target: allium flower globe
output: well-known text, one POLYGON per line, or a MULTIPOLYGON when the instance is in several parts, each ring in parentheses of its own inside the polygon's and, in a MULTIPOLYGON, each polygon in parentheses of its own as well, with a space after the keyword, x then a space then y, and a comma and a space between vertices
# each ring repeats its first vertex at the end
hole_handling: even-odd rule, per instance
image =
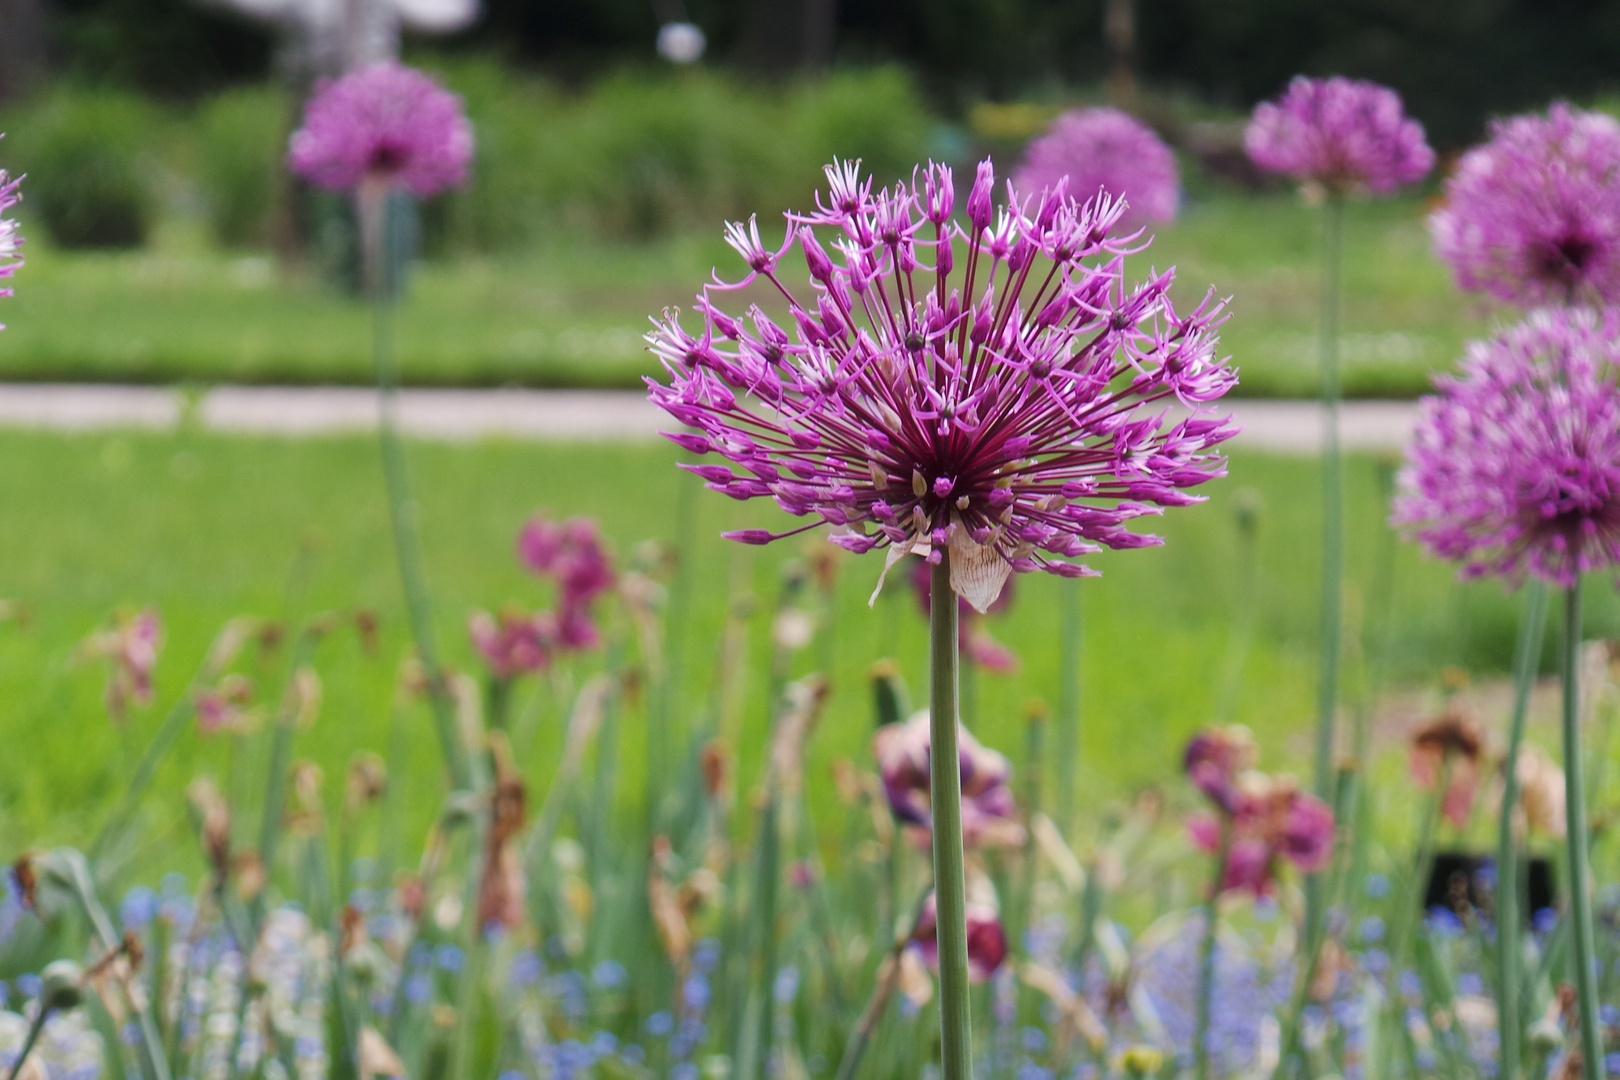
POLYGON ((1074 109, 1059 116, 1045 134, 1030 143, 1012 177, 1014 188, 1022 195, 1036 195, 1066 177, 1069 192, 1079 199, 1088 199, 1100 190, 1128 204, 1120 223, 1128 228, 1147 222, 1169 222, 1175 219, 1179 194, 1179 171, 1174 154, 1150 127, 1116 108, 1074 109))
POLYGON ((1398 93, 1372 82, 1341 77, 1322 79, 1297 76, 1279 101, 1258 104, 1245 134, 1245 147, 1252 161, 1263 170, 1315 183, 1334 191, 1365 190, 1384 195, 1422 179, 1434 166, 1434 154, 1426 141, 1422 124, 1406 116, 1398 93))
MULTIPOLYGON (((995 905, 981 899, 967 903, 966 911, 968 974, 973 983, 984 983, 991 978, 1007 959, 1009 945, 1006 932, 995 905)), ((910 941, 930 970, 938 973, 939 963, 937 898, 931 891, 924 904, 910 941)))
POLYGON ((691 453, 718 455, 732 465, 687 465, 714 489, 740 499, 767 498, 810 523, 781 534, 758 528, 727 535, 760 544, 827 523, 839 529, 833 541, 855 553, 887 548, 887 568, 913 552, 939 563, 948 549, 951 587, 981 611, 991 606, 1012 570, 1079 576, 1094 572, 1071 560, 1106 547, 1129 548, 1161 542, 1125 527, 1134 518, 1198 500, 1184 490, 1224 473, 1224 459, 1210 450, 1236 432, 1208 409, 1237 379, 1215 350, 1223 306, 1209 298, 1185 315, 1170 302, 1171 272, 1128 288, 1123 259, 1127 244, 1110 236, 1125 206, 1107 195, 1077 203, 1064 184, 1021 203, 995 207, 991 165, 981 163, 961 224, 954 220, 951 170, 931 164, 914 179, 877 192, 851 161, 827 168, 829 192, 813 214, 788 215, 787 238, 777 251, 764 245, 755 222, 728 226, 728 239, 750 267, 742 282, 712 284, 696 302, 702 325, 692 333, 669 311, 646 338, 668 373, 668 385, 648 379, 651 399, 693 431, 668 435, 691 453), (755 305, 739 319, 715 306, 709 294, 749 285, 760 278, 788 302, 786 328, 755 305), (794 245, 803 253, 812 286, 809 296, 796 295, 778 265, 794 245), (1178 402, 1188 414, 1172 420, 1166 407, 1178 402))
POLYGON ((322 188, 350 190, 367 181, 405 188, 423 198, 464 182, 474 149, 473 135, 458 98, 423 73, 390 61, 363 68, 321 86, 306 107, 303 126, 291 136, 289 158, 290 168, 322 188))
MULTIPOLYGON (((980 744, 960 722, 957 727, 962 803, 961 812, 964 841, 968 846, 1015 847, 1024 843, 1025 833, 1010 785, 1013 767, 1005 756, 980 744)), ((900 823, 915 830, 916 839, 927 841, 932 825, 930 758, 931 739, 930 713, 922 710, 904 722, 880 726, 874 737, 873 750, 891 812, 900 823)))
POLYGON ((1464 577, 1493 574, 1518 582, 1528 573, 1560 587, 1571 587, 1582 572, 1602 569, 1620 557, 1620 312, 1545 308, 1487 341, 1470 343, 1460 374, 1436 378, 1434 394, 1423 399, 1417 429, 1401 475, 1392 519, 1437 556, 1461 563, 1464 577))
POLYGON ((1528 307, 1548 303, 1613 303, 1620 300, 1620 122, 1605 114, 1584 111, 1559 102, 1545 115, 1523 115, 1493 124, 1490 141, 1465 153, 1444 186, 1445 206, 1430 217, 1430 227, 1437 253, 1451 266, 1460 288, 1483 291, 1497 300, 1528 307))

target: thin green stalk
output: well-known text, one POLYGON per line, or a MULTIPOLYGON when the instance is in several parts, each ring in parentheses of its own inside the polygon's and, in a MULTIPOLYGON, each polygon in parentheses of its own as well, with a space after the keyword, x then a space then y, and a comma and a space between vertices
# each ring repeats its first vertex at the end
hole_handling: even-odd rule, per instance
POLYGON ((473 783, 471 768, 459 736, 455 711, 439 662, 433 629, 431 603, 422 566, 416 515, 398 422, 399 377, 393 353, 393 306, 386 283, 388 255, 385 223, 388 189, 363 183, 357 198, 362 231, 365 285, 372 304, 374 357, 379 391, 379 442, 397 560, 415 646, 427 677, 428 693, 442 748, 456 788, 470 789, 473 783))
POLYGON ((1498 978, 1497 993, 1501 1054, 1501 1080, 1517 1080, 1522 1062, 1520 994, 1520 967, 1523 945, 1519 907, 1520 887, 1513 819, 1520 796, 1516 764, 1524 736, 1529 695, 1535 679, 1540 654, 1546 613, 1546 590, 1542 581, 1533 578, 1528 586, 1519 629, 1514 668, 1515 694, 1504 768, 1504 786, 1498 836, 1496 908, 1498 978))
MULTIPOLYGON (((1323 504, 1323 548, 1321 594, 1321 657, 1315 749, 1314 792, 1325 801, 1331 800, 1333 780, 1332 755, 1337 704, 1342 623, 1343 533, 1342 468, 1339 433, 1339 409, 1341 392, 1338 367, 1339 301, 1341 285, 1343 198, 1339 192, 1329 192, 1324 209, 1323 280, 1321 327, 1321 398, 1323 409, 1322 481, 1323 504)), ((1324 876, 1319 872, 1306 878, 1306 939, 1315 942, 1325 914, 1324 876)))
POLYGON ((13 1066, 8 1075, 9 1080, 19 1080, 23 1075, 23 1068, 40 1036, 47 1020, 53 1010, 48 1003, 43 1003, 28 1030, 24 1042, 13 1066))
POLYGON ((1221 823, 1221 835, 1209 895, 1204 908, 1205 927, 1200 950, 1198 996, 1196 1004, 1195 1055, 1197 1080, 1208 1080, 1210 1063, 1208 1045, 1214 989, 1218 909, 1228 865, 1231 834, 1230 823, 1223 819, 1221 823))
POLYGON ((1057 764, 1059 779, 1056 812, 1056 821, 1062 831, 1067 832, 1074 824, 1075 800, 1082 718, 1081 691, 1082 687, 1083 611, 1083 583, 1078 579, 1059 582, 1059 595, 1062 608, 1061 625, 1061 676, 1059 706, 1058 760, 1057 764))
POLYGON ((1596 952, 1591 903, 1588 858, 1588 828, 1580 738, 1578 671, 1581 635, 1581 609, 1578 581, 1566 590, 1562 666, 1562 717, 1571 913, 1574 932, 1574 966, 1585 1080, 1604 1080, 1604 1066, 1595 979, 1596 952))
POLYGON ((155 775, 157 769, 193 715, 193 684, 172 707, 136 767, 129 784, 111 816, 106 821, 89 849, 89 861, 98 865, 112 847, 113 841, 120 837, 131 825, 136 808, 155 775))
POLYGON ((965 886, 958 737, 958 606, 950 581, 950 551, 944 550, 938 563, 931 567, 930 598, 931 751, 930 756, 933 859, 936 903, 940 1001, 942 1080, 971 1080, 971 1014, 965 912, 965 886))

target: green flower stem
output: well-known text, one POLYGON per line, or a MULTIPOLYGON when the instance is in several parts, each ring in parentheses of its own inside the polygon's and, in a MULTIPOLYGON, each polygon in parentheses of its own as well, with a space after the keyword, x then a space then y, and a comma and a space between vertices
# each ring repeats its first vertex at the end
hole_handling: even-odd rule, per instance
POLYGON ((364 283, 372 304, 374 357, 379 391, 379 440, 396 554, 415 646, 426 673, 430 703, 454 787, 470 790, 473 780, 468 756, 459 736, 455 711, 439 661, 433 632, 431 604, 423 570, 415 512, 402 442, 398 430, 399 377, 393 351, 393 306, 387 285, 386 187, 363 182, 357 197, 362 237, 364 283))
POLYGON ((1200 954, 1196 1009, 1196 1024, 1194 1045, 1197 1080, 1208 1080, 1210 1064, 1208 1041, 1214 992, 1218 910, 1228 864, 1231 835, 1231 823, 1223 817, 1220 824, 1221 834, 1210 891, 1204 910, 1205 925, 1200 954))
POLYGON ((89 860, 97 866, 130 826, 139 803, 164 758, 193 715, 193 693, 197 685, 195 681, 172 707, 136 767, 129 784, 112 814, 106 821, 89 849, 89 860))
POLYGON ((930 596, 931 672, 931 810, 940 996, 942 1080, 971 1080, 971 1014, 965 910, 965 885, 958 736, 958 605, 950 581, 950 555, 947 549, 931 568, 930 596))
MULTIPOLYGON (((1341 393, 1338 365, 1338 331, 1342 260, 1343 194, 1330 190, 1324 208, 1323 281, 1321 324, 1321 398, 1323 409, 1322 483, 1323 503, 1323 549, 1321 591, 1321 658, 1315 750, 1314 793, 1331 805, 1333 780, 1332 757, 1338 693, 1342 622, 1343 534, 1342 469, 1339 434, 1339 409, 1341 393)), ((1306 941, 1319 942, 1325 911, 1325 876, 1319 872, 1306 879, 1306 941)))
POLYGON ((8 1080, 19 1080, 23 1075, 23 1069, 44 1028, 45 1024, 53 1010, 49 1005, 45 1003, 40 1009, 30 1025, 18 1056, 8 1075, 8 1080))
POLYGON ((1579 698, 1578 671, 1581 634, 1581 608, 1578 581, 1565 591, 1564 644, 1562 659, 1562 718, 1571 914, 1574 932, 1574 963, 1585 1080, 1603 1080, 1604 1068, 1594 967, 1596 956, 1588 861, 1588 831, 1579 725, 1579 698))
POLYGON ((1058 582, 1061 607, 1061 678, 1059 703, 1057 763, 1059 778, 1055 821, 1065 833, 1074 825, 1075 803, 1075 788, 1079 763, 1082 712, 1083 582, 1077 579, 1058 582))
POLYGON ((1525 730, 1528 700, 1536 675, 1546 615, 1546 586, 1538 579, 1532 578, 1527 590, 1518 636, 1514 667, 1515 692, 1508 744, 1504 765, 1504 787, 1498 837, 1496 905, 1497 943, 1497 994, 1501 1055, 1500 1080, 1518 1080, 1522 1059, 1521 1037, 1522 1027, 1519 1001, 1522 948, 1519 877, 1513 819, 1520 796, 1516 765, 1525 730))

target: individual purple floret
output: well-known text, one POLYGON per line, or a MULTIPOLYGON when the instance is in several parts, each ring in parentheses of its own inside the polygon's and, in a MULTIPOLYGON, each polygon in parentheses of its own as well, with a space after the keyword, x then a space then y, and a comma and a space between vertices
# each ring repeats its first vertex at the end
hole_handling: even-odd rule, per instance
POLYGON ((1322 79, 1296 76, 1280 100, 1258 104, 1245 134, 1245 148, 1259 169, 1322 185, 1332 191, 1366 190, 1383 195, 1424 178, 1434 166, 1434 153, 1427 143, 1421 124, 1406 116, 1398 93, 1372 82, 1341 77, 1322 79))
POLYGON ((1417 430, 1401 474, 1392 518, 1437 556, 1462 563, 1464 577, 1494 574, 1516 581, 1530 573, 1560 587, 1572 586, 1581 572, 1599 569, 1620 559, 1620 313, 1572 309, 1543 309, 1488 341, 1471 343, 1460 374, 1436 378, 1434 394, 1423 399, 1417 430))
POLYGON ((1179 171, 1173 152, 1148 125, 1115 108, 1069 110, 1057 118, 1044 135, 1030 142, 1011 179, 1021 196, 1033 196, 1067 178, 1069 193, 1086 200, 1101 190, 1127 204, 1119 222, 1127 229, 1148 222, 1171 222, 1176 216, 1179 193, 1179 171))
POLYGON ((391 62, 363 68, 321 86, 306 107, 303 126, 291 136, 289 162, 292 169, 320 187, 337 190, 353 189, 366 180, 404 187, 423 198, 463 183, 473 152, 473 136, 459 98, 419 71, 391 62))
MULTIPOLYGON (((22 178, 11 179, 5 169, 0 169, 0 281, 10 278, 23 263, 20 252, 23 239, 14 220, 3 216, 6 211, 22 199, 18 191, 22 178)), ((0 297, 8 297, 12 295, 10 287, 0 287, 0 297)))
POLYGON ((952 173, 931 163, 918 178, 875 193, 855 161, 828 166, 829 193, 813 214, 791 215, 781 249, 767 249, 754 222, 728 225, 727 237, 751 270, 738 284, 714 282, 696 302, 703 323, 696 337, 669 311, 646 338, 671 381, 647 380, 652 400, 693 430, 668 436, 691 453, 714 453, 735 465, 687 465, 714 489, 740 499, 766 497, 810 523, 781 534, 758 528, 727 535, 743 542, 764 543, 827 523, 840 529, 832 540, 856 554, 887 547, 886 569, 911 552, 938 563, 948 549, 952 589, 983 612, 997 598, 1009 572, 1043 570, 1071 577, 1094 573, 1071 559, 1107 547, 1132 548, 1161 542, 1125 528, 1130 519, 1199 500, 1183 490, 1224 474, 1224 459, 1210 450, 1236 431, 1208 408, 1236 382, 1235 372, 1215 352, 1223 305, 1209 298, 1185 316, 1171 306, 1169 271, 1128 289, 1124 272, 1125 242, 1110 238, 1123 206, 1107 195, 1076 203, 1063 184, 1020 205, 994 208, 992 165, 980 164, 963 225, 954 221, 952 173), (786 329, 755 305, 739 320, 713 305, 709 292, 743 287, 761 278, 788 301, 786 329), (805 257, 813 292, 801 301, 777 267, 795 243, 805 257), (1173 419, 1165 407, 1177 402, 1188 412, 1173 419))
POLYGON ((1493 123, 1490 141, 1465 153, 1444 188, 1446 204, 1429 219, 1437 254, 1451 265, 1460 288, 1482 291, 1499 300, 1527 307, 1549 303, 1612 303, 1620 299, 1620 122, 1605 114, 1580 110, 1559 102, 1544 116, 1532 114, 1493 123))

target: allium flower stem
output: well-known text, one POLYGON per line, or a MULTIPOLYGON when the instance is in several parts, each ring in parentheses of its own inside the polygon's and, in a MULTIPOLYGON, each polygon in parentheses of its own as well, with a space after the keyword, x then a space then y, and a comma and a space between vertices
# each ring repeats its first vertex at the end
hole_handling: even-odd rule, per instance
MULTIPOLYGON (((25 1075, 24 1068, 53 1010, 49 1002, 42 1001, 40 1007, 27 1032, 21 1048, 11 1069, 7 1074, 7 1080, 16 1080, 25 1075)), ((34 1071, 43 1073, 44 1069, 34 1071)))
POLYGON ((471 766, 458 734, 454 711, 439 662, 432 626, 431 603, 424 576, 408 470, 398 429, 399 377, 393 351, 393 307, 388 292, 386 217, 388 187, 382 184, 363 181, 355 193, 361 229, 363 276, 373 313, 373 348, 379 392, 379 443, 397 559, 415 646, 427 678, 428 695, 441 744, 454 786, 465 789, 472 786, 471 766))
MULTIPOLYGON (((1343 529, 1342 468, 1339 433, 1340 383, 1338 365, 1338 331, 1342 259, 1343 195, 1331 190, 1324 205, 1323 283, 1320 358, 1323 419, 1322 476, 1323 510, 1323 547, 1321 589, 1321 666, 1319 675, 1318 720, 1315 745, 1314 794, 1325 801, 1332 799, 1334 727, 1337 708, 1342 625, 1343 529)), ((1318 872, 1306 879, 1306 941, 1318 944, 1325 906, 1325 877, 1318 872)))
POLYGON ((1520 885, 1513 821, 1519 798, 1517 762, 1524 735, 1529 694, 1535 680, 1546 616, 1546 589, 1541 579, 1532 579, 1528 585, 1518 635, 1514 667, 1515 691, 1507 750, 1503 766, 1504 784, 1499 828, 1495 900, 1498 964, 1497 992, 1500 1039, 1501 1080, 1517 1080, 1522 1062, 1520 1039, 1522 1028, 1519 1000, 1520 963, 1523 946, 1519 905, 1520 885))
POLYGON ((1578 674, 1581 634, 1580 576, 1565 590, 1564 635, 1562 662, 1562 717, 1571 919, 1573 923, 1575 980, 1581 1033, 1583 1076, 1588 1080, 1602 1080, 1605 1074, 1595 975, 1596 953, 1590 891, 1588 828, 1579 724, 1579 695, 1578 674))
POLYGON ((1224 887, 1227 873, 1232 831, 1229 822, 1223 818, 1220 825, 1221 833, 1209 893, 1204 910, 1204 932, 1200 950, 1194 1043, 1197 1080, 1208 1080, 1210 1063, 1208 1043, 1213 1001, 1219 901, 1224 887))
POLYGON ((930 755, 933 858, 936 902, 940 995, 942 1080, 968 1080, 971 1076, 971 1029, 961 797, 961 767, 957 739, 959 610, 951 584, 950 551, 941 549, 939 561, 931 566, 931 690, 930 699, 931 751, 930 755))
POLYGON ((1075 813, 1074 792, 1079 762, 1082 715, 1081 693, 1082 683, 1083 609, 1082 584, 1078 579, 1060 584, 1061 622, 1061 681, 1060 686, 1057 759, 1059 776, 1056 820, 1062 830, 1072 827, 1075 813))

